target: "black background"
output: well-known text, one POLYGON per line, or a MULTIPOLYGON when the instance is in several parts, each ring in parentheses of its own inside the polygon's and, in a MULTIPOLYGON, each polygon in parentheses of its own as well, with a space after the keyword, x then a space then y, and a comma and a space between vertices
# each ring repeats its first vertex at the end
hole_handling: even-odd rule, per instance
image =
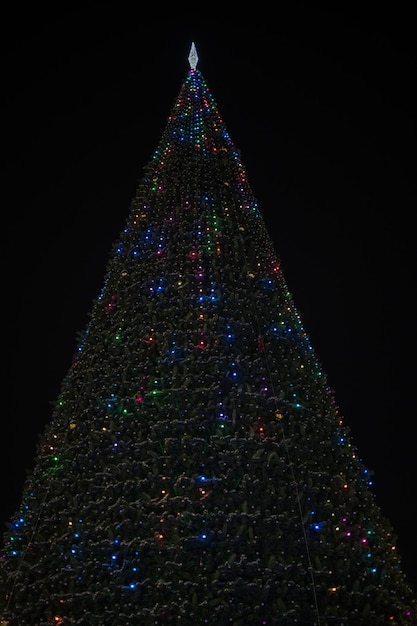
POLYGON ((1 84, 3 264, 2 297, 5 379, 1 428, 2 471, 0 489, 0 521, 3 525, 18 508, 26 474, 33 466, 36 441, 51 416, 51 405, 70 366, 78 332, 84 329, 93 300, 100 292, 111 244, 118 238, 143 171, 157 145, 189 67, 188 56, 192 40, 196 43, 201 71, 213 95, 234 144, 239 148, 253 191, 280 256, 288 286, 361 457, 375 474, 373 492, 398 537, 398 546, 408 578, 416 584, 417 541, 415 532, 416 462, 416 330, 415 263, 416 155, 415 36, 412 8, 353 5, 319 9, 298 1, 276 6, 272 13, 259 3, 247 11, 237 4, 224 15, 224 5, 191 5, 185 8, 112 3, 80 5, 75 2, 55 8, 36 6, 9 8, 3 19, 1 84))

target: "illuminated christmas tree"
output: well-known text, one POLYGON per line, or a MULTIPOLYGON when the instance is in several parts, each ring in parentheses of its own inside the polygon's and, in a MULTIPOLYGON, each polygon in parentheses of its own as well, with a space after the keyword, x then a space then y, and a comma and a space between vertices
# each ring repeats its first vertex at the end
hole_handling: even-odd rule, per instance
POLYGON ((139 184, 124 228, 110 253, 104 283, 55 404, 50 422, 39 440, 34 469, 25 484, 20 507, 7 526, 0 569, 0 613, 3 624, 44 626, 257 625, 360 626, 417 624, 416 597, 402 570, 390 522, 382 516, 370 487, 370 477, 353 444, 287 286, 279 260, 248 181, 248 175, 199 68, 194 44, 189 55, 189 68, 158 145, 139 184))

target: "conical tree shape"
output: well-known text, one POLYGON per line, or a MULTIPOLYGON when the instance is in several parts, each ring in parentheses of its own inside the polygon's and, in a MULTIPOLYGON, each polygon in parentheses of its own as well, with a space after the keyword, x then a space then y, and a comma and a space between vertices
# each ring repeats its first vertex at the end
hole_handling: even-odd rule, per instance
POLYGON ((368 474, 353 445, 287 287, 278 258, 248 182, 247 174, 194 57, 155 153, 146 168, 122 232, 110 255, 102 292, 92 306, 91 317, 57 399, 52 418, 40 440, 33 472, 25 484, 20 508, 9 524, 0 571, 2 624, 46 626, 262 625, 357 626, 416 624, 416 598, 402 570, 390 524, 382 515, 369 488, 368 474))

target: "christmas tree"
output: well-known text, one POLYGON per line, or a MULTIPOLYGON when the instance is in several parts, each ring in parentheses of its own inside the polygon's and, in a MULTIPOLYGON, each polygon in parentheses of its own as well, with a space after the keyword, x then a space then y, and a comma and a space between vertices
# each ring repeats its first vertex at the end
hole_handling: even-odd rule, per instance
POLYGON ((34 469, 25 483, 20 507, 6 528, 0 571, 0 614, 3 625, 147 626, 158 624, 260 625, 357 626, 417 624, 417 599, 402 570, 391 523, 383 517, 370 488, 370 474, 358 455, 286 284, 281 265, 250 186, 244 166, 199 68, 194 43, 189 56, 190 66, 154 154, 146 166, 123 230, 110 253, 103 288, 96 300, 53 409, 52 418, 39 440, 34 469))

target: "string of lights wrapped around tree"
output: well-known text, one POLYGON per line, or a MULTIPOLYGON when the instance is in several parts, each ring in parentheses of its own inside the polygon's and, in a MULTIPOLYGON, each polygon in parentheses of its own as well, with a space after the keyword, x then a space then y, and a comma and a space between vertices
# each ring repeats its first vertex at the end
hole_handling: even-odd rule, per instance
POLYGON ((198 58, 193 44, 188 71, 161 138, 138 187, 122 232, 110 253, 104 282, 52 412, 53 416, 39 442, 34 470, 25 484, 21 505, 6 531, 0 570, 2 624, 12 626, 34 625, 145 626, 159 624, 230 626, 307 624, 311 626, 415 625, 416 601, 402 571, 391 526, 381 513, 370 488, 370 473, 358 456, 287 286, 282 267, 249 184, 246 170, 197 64, 198 58))

